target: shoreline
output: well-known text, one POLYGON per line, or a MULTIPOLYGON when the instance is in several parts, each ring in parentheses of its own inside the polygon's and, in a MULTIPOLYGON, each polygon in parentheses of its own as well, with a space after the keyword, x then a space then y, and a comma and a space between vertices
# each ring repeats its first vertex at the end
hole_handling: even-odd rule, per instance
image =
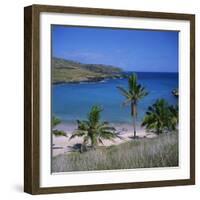
MULTIPOLYGON (((56 126, 55 129, 65 131, 67 135, 67 137, 63 136, 56 136, 52 135, 52 155, 53 157, 58 155, 65 154, 76 151, 78 146, 83 143, 83 138, 81 137, 76 137, 70 140, 69 138, 70 138, 73 132, 77 127, 77 126, 76 122, 66 123, 68 122, 62 122, 62 123, 56 126)), ((115 127, 117 132, 118 132, 117 137, 111 141, 112 140, 103 140, 103 144, 99 144, 99 146, 104 146, 106 147, 114 145, 118 145, 125 142, 132 140, 133 140, 133 127, 131 124, 125 123, 110 123, 111 126, 115 127)), ((137 129, 137 135, 139 139, 146 138, 153 138, 158 136, 154 133, 148 132, 143 128, 138 126, 137 129)))
POLYGON ((120 79, 124 78, 124 75, 122 74, 115 74, 117 75, 112 75, 108 76, 110 75, 103 77, 96 77, 79 80, 65 81, 58 81, 52 82, 53 85, 68 84, 74 84, 89 83, 99 83, 106 80, 120 79))

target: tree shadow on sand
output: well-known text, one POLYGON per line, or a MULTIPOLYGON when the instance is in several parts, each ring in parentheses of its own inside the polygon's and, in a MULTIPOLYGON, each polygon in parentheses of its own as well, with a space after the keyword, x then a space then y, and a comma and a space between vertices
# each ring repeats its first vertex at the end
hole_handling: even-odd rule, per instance
POLYGON ((135 140, 144 139, 148 137, 145 135, 143 136, 139 136, 133 137, 135 136, 129 136, 130 139, 135 140))
POLYGON ((89 147, 86 148, 86 146, 80 143, 77 143, 72 146, 68 146, 70 152, 82 152, 87 151, 89 147))

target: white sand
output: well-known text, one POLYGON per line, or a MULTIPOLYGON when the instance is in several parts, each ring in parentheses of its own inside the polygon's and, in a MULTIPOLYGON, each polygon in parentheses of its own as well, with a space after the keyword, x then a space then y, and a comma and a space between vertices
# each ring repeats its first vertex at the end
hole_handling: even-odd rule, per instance
MULTIPOLYGON (((83 141, 84 140, 80 137, 76 137, 70 140, 69 138, 71 137, 73 131, 77 128, 76 124, 72 124, 62 123, 56 127, 56 129, 65 131, 67 133, 67 137, 61 136, 57 136, 57 137, 53 135, 53 141, 52 139, 53 145, 53 153, 52 151, 53 156, 57 156, 56 155, 68 153, 74 151, 74 147, 79 144, 80 145, 83 141)), ((114 126, 119 134, 117 135, 120 137, 115 138, 113 141, 109 140, 103 140, 103 144, 105 146, 117 145, 127 141, 133 140, 133 128, 131 124, 128 124, 122 123, 120 124, 112 124, 110 125, 114 126)), ((151 138, 156 137, 156 135, 152 133, 148 133, 144 130, 146 129, 138 128, 137 129, 137 134, 138 138, 151 138)), ((102 144, 99 144, 100 147, 102 144)))

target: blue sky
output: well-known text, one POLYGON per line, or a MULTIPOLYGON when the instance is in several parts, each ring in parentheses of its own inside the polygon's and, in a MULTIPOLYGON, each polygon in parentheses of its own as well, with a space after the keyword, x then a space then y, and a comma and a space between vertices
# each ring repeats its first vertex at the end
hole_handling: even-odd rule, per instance
POLYGON ((126 71, 167 72, 178 72, 178 32, 170 31, 158 31, 136 30, 99 28, 77 27, 54 25, 52 27, 52 55, 56 57, 68 59, 85 63, 100 64, 104 64, 118 66, 126 71))

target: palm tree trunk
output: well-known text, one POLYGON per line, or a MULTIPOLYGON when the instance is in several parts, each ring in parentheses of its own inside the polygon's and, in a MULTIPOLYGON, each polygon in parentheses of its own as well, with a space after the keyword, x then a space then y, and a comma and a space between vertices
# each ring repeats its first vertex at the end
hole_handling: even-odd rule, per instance
POLYGON ((136 116, 134 114, 133 119, 134 134, 134 138, 136 138, 136 116))
POLYGON ((131 103, 131 114, 133 118, 133 122, 134 134, 134 138, 136 138, 136 115, 137 117, 136 104, 135 103, 131 103))
POLYGON ((98 144, 97 145, 97 140, 94 135, 91 137, 91 146, 93 150, 95 150, 98 144))

